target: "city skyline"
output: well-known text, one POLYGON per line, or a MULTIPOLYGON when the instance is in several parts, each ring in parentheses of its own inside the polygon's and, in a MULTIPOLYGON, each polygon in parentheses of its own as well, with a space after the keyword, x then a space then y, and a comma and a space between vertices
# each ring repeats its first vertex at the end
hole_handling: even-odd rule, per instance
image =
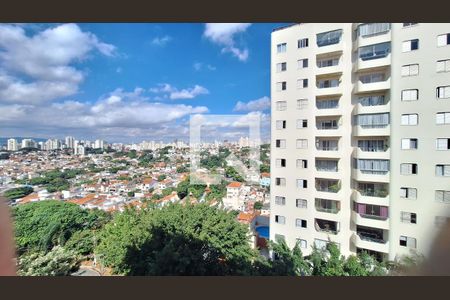
MULTIPOLYGON (((262 116, 262 136, 269 140, 270 78, 270 32, 281 24, 256 24, 231 23, 225 24, 0 24, 0 83, 0 108, 4 113, 0 118, 3 136, 21 136, 45 138, 63 138, 70 135, 85 139, 93 136, 112 142, 134 142, 162 137, 168 140, 188 138, 189 116, 193 114, 239 114, 244 118, 258 113, 262 116), (51 57, 46 51, 49 47, 53 49, 51 57)), ((245 132, 243 128, 223 129, 225 139, 245 132)))

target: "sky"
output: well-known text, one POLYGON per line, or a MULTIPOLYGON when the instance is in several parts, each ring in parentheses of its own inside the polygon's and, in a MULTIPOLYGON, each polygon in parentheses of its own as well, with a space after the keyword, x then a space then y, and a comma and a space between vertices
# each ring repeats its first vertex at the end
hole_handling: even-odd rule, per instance
POLYGON ((270 37, 272 29, 285 24, 251 23, 180 23, 148 24, 140 23, 126 24, 84 23, 80 24, 0 24, 0 137, 21 136, 47 138, 63 138, 69 135, 81 139, 103 139, 109 142, 139 142, 144 140, 171 141, 178 139, 189 141, 189 119, 205 115, 214 120, 214 115, 235 115, 240 121, 227 124, 211 124, 202 128, 202 138, 234 140, 249 132, 246 120, 254 118, 261 120, 261 137, 265 140, 270 137, 270 37))

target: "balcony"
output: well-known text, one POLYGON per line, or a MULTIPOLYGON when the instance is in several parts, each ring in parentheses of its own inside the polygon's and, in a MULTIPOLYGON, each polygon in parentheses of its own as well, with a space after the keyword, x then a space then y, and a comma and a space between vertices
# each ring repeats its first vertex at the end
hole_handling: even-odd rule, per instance
POLYGON ((373 191, 367 192, 367 190, 357 189, 353 191, 352 198, 355 202, 359 203, 363 203, 376 205, 389 206, 389 193, 386 184, 386 188, 373 191))
POLYGON ((316 133, 317 135, 326 136, 341 136, 342 134, 339 124, 339 119, 316 119, 316 127, 317 131, 316 133))
POLYGON ((330 84, 321 83, 324 81, 318 81, 316 88, 315 94, 319 97, 324 96, 337 96, 342 95, 342 90, 340 87, 340 81, 334 81, 330 84))
POLYGON ((390 157, 390 150, 389 148, 386 144, 384 148, 383 146, 383 149, 373 148, 365 148, 357 147, 354 151, 353 155, 355 158, 370 159, 389 159, 390 157))
POLYGON ((390 84, 390 77, 389 79, 382 81, 374 82, 364 83, 358 80, 354 89, 354 93, 359 94, 357 93, 362 93, 377 92, 389 90, 391 85, 390 84))
POLYGON ((315 183, 315 187, 318 192, 334 193, 338 193, 340 191, 341 187, 340 181, 338 180, 320 179, 316 179, 315 183))
POLYGON ((362 234, 354 233, 351 238, 352 242, 356 247, 384 253, 389 253, 389 242, 382 239, 381 240, 376 238, 374 239, 369 236, 362 234))
POLYGON ((380 136, 389 136, 390 134, 390 125, 357 125, 353 126, 353 135, 361 137, 380 136))
POLYGON ((391 63, 391 54, 386 54, 384 57, 384 55, 376 57, 372 59, 368 59, 364 60, 360 58, 359 57, 355 65, 355 71, 366 71, 372 69, 377 69, 377 68, 389 66, 391 63))
POLYGON ((357 40, 356 38, 356 43, 354 43, 354 50, 356 50, 360 47, 362 47, 389 42, 391 41, 391 38, 390 29, 386 29, 372 34, 362 35, 358 35, 357 40))
POLYGON ((318 212, 324 212, 333 214, 337 214, 340 210, 340 202, 338 201, 326 199, 316 198, 315 201, 315 207, 318 212))
POLYGON ((365 226, 385 229, 389 229, 388 214, 388 206, 383 206, 371 204, 361 203, 354 202, 354 205, 352 213, 352 218, 355 224, 365 226))
POLYGON ((334 235, 338 234, 339 230, 339 222, 321 219, 315 219, 315 230, 318 232, 323 232, 328 234, 332 234, 334 235))
POLYGON ((358 169, 352 169, 352 178, 358 181, 375 182, 388 183, 390 180, 389 171, 382 171, 384 172, 376 171, 372 171, 364 170, 362 171, 358 169))

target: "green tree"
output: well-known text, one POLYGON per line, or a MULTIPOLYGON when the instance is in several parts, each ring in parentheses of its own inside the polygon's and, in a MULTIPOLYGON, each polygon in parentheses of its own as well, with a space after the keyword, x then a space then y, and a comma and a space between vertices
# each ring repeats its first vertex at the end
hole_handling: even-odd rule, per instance
POLYGON ((14 188, 9 190, 4 193, 4 195, 7 199, 12 200, 22 198, 32 193, 33 192, 33 188, 28 186, 24 186, 26 187, 14 188))
POLYGON ((202 204, 192 205, 171 204, 159 209, 143 210, 139 211, 131 210, 116 216, 112 223, 105 226, 97 251, 103 258, 105 265, 113 267, 115 273, 131 275, 248 275, 253 273, 252 263, 258 254, 249 247, 248 228, 236 221, 235 215, 219 209, 202 204))
POLYGON ((57 246, 47 253, 43 252, 36 252, 22 256, 18 261, 18 274, 24 276, 67 276, 79 269, 80 257, 73 251, 64 249, 63 247, 57 246))
POLYGON ((19 255, 31 251, 41 251, 46 252, 58 245, 64 245, 72 236, 75 232, 87 229, 99 228, 109 221, 109 215, 102 211, 96 210, 90 211, 82 209, 78 205, 66 202, 51 200, 35 202, 20 205, 13 208, 12 212, 14 219, 16 241, 19 255))
POLYGON ((158 176, 157 180, 160 182, 167 178, 167 176, 163 174, 162 174, 158 176))
POLYGON ((258 201, 254 203, 254 209, 257 210, 261 210, 263 206, 263 203, 258 201))

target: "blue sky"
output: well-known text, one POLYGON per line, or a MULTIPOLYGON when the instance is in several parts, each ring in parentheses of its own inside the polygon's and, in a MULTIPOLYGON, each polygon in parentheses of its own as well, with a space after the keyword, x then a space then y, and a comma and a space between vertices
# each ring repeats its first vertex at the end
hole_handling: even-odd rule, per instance
MULTIPOLYGON (((63 137, 70 134, 80 138, 102 138, 112 142, 137 142, 143 140, 172 140, 177 137, 186 140, 189 135, 188 123, 190 114, 240 114, 244 118, 250 115, 259 114, 264 123, 262 136, 268 137, 268 120, 270 108, 270 34, 272 29, 284 24, 246 24, 242 23, 184 24, 0 24, 0 136, 63 137)), ((238 138, 245 130, 241 128, 227 129, 223 138, 238 138)))

